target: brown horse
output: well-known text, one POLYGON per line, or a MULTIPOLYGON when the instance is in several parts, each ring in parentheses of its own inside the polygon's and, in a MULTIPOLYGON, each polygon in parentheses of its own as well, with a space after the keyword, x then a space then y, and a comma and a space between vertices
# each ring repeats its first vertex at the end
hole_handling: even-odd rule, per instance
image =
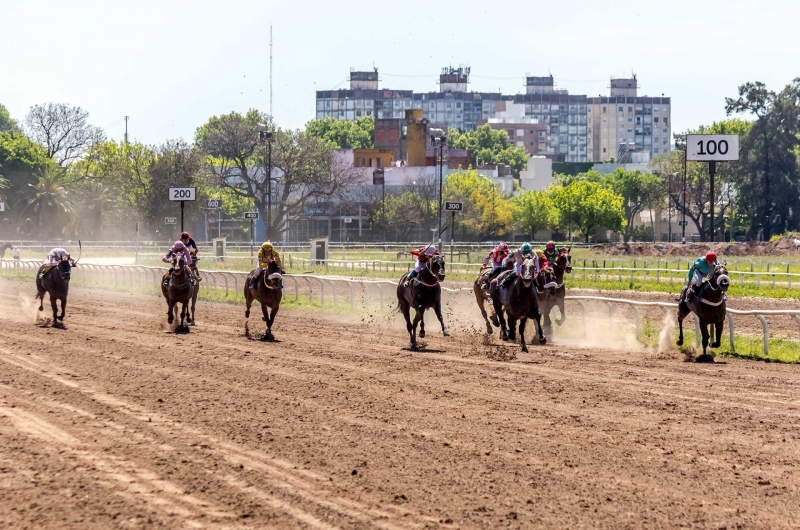
MULTIPOLYGON (((486 324, 487 334, 493 334, 492 325, 499 328, 499 321, 495 313, 487 314, 484 304, 489 303, 491 309, 493 309, 491 295, 488 289, 484 290, 483 285, 488 275, 492 272, 493 268, 489 265, 481 268, 481 269, 473 283, 473 292, 478 306, 486 324)), ((513 269, 513 263, 509 263, 505 269, 513 269)))
POLYGON ((678 307, 679 338, 676 345, 682 346, 684 341, 683 330, 683 321, 692 311, 699 318, 702 337, 703 354, 697 357, 696 362, 713 362, 713 356, 707 354, 707 347, 719 348, 724 322, 727 314, 726 307, 726 292, 731 284, 727 269, 724 265, 718 264, 711 277, 698 288, 691 300, 684 300, 685 286, 678 307), (709 324, 713 324, 715 328, 716 340, 709 344, 709 324))
POLYGON ((251 287, 251 282, 256 270, 252 271, 245 282, 244 291, 246 306, 245 316, 249 319, 251 306, 254 300, 258 300, 261 305, 264 320, 267 327, 266 333, 261 340, 266 341, 274 341, 275 337, 272 333, 271 329, 279 309, 282 298, 282 281, 278 265, 275 260, 270 260, 266 271, 262 272, 262 280, 257 282, 254 287, 251 287))
MULTIPOLYGON (((168 284, 161 283, 162 293, 166 300, 168 305, 168 323, 172 324, 178 315, 177 310, 177 304, 181 304, 180 318, 180 322, 175 331, 188 332, 189 329, 184 322, 194 323, 194 312, 198 289, 196 284, 191 281, 191 272, 187 272, 185 259, 181 257, 173 260, 172 273, 171 271, 168 284)), ((166 279, 166 272, 163 278, 166 279)))
POLYGON ((416 351, 419 347, 416 340, 416 330, 418 323, 420 327, 419 338, 425 338, 424 310, 433 308, 440 323, 444 337, 449 335, 441 311, 441 289, 440 282, 445 279, 445 261, 443 256, 437 254, 429 259, 426 266, 422 268, 416 280, 405 288, 405 282, 408 274, 404 274, 399 281, 396 292, 398 300, 397 308, 402 312, 407 324, 407 330, 410 336, 410 348, 416 351), (413 306, 416 314, 412 323, 410 316, 410 310, 413 306))
POLYGON ((541 307, 544 318, 544 324, 545 328, 550 328, 552 324, 550 317, 550 313, 553 307, 558 307, 560 311, 560 318, 554 322, 559 326, 563 324, 566 318, 565 313, 565 297, 566 293, 565 282, 565 275, 572 272, 570 250, 570 248, 561 248, 554 263, 550 263, 556 284, 555 288, 545 300, 541 307))
POLYGON ((511 270, 502 273, 490 282, 490 293, 495 315, 499 321, 502 340, 516 340, 516 323, 519 319, 520 346, 523 352, 528 351, 524 335, 528 318, 533 318, 536 325, 540 344, 546 344, 546 339, 542 331, 541 322, 541 316, 538 309, 536 290, 534 279, 535 264, 532 258, 526 258, 520 268, 520 273, 507 288, 500 285, 505 275, 514 274, 511 270), (506 327, 506 317, 508 322, 506 327))
POLYGON ((9 250, 13 249, 13 245, 7 243, 0 246, 0 259, 4 259, 6 251, 9 250))
POLYGON ((53 327, 62 327, 64 319, 72 267, 76 266, 77 262, 68 258, 51 267, 45 272, 47 265, 42 265, 39 270, 36 277, 37 297, 40 301, 39 311, 43 311, 43 300, 45 293, 49 294, 51 304, 53 313, 53 327), (61 303, 61 314, 57 315, 57 302, 59 299, 61 303))

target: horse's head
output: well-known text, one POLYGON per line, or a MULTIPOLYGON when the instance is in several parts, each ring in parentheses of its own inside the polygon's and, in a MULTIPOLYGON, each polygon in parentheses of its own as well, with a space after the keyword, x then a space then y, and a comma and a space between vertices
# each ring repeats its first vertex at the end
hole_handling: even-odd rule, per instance
POLYGON ((530 258, 525 258, 521 265, 520 276, 523 282, 524 288, 529 288, 533 279, 534 265, 534 261, 530 258))
POLYGON ((715 269, 710 281, 713 287, 718 288, 725 292, 727 291, 730 285, 730 280, 726 266, 723 264, 719 264, 715 266, 715 269))
POLYGON ((541 269, 538 276, 537 280, 538 286, 541 291, 554 291, 557 285, 557 280, 554 271, 552 267, 548 266, 541 269))
POLYGON ((445 277, 445 261, 444 257, 440 254, 436 254, 430 258, 429 263, 429 269, 433 275, 437 277, 438 281, 444 281, 445 277))
POLYGON ((71 270, 72 264, 68 256, 67 258, 59 262, 57 266, 61 279, 68 282, 71 276, 71 270))
POLYGON ((185 271, 186 261, 183 256, 178 256, 173 259, 172 264, 174 269, 173 274, 179 276, 183 275, 185 271))
POLYGON ((566 248, 562 247, 559 251, 559 253, 556 259, 555 266, 563 270, 567 273, 572 273, 571 261, 570 248, 566 248))

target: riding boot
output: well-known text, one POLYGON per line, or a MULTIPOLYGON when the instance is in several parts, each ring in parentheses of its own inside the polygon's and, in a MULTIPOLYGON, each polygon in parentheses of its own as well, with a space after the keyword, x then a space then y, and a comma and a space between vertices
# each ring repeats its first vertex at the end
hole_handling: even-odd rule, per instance
POLYGON ((411 284, 412 280, 416 277, 418 273, 414 269, 409 275, 403 285, 405 287, 409 287, 411 284))
POLYGON ((170 274, 166 274, 168 275, 164 278, 163 283, 164 286, 167 287, 169 286, 169 282, 171 277, 170 274))
POLYGON ((689 285, 688 287, 687 285, 686 291, 684 297, 684 301, 688 303, 692 298, 694 295, 694 287, 693 285, 689 285))
POLYGON ((505 288, 509 286, 517 277, 516 273, 510 273, 501 281, 501 286, 505 288))
POLYGON ((249 283, 249 288, 252 289, 256 289, 257 285, 257 280, 258 282, 259 275, 257 275, 252 277, 249 283))

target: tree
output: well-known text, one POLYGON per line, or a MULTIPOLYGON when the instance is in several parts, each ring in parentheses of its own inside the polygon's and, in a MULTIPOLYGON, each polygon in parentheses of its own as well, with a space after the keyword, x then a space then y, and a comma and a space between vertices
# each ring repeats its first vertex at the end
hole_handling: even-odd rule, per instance
MULTIPOLYGON (((169 201, 169 187, 197 187, 202 181, 201 171, 204 163, 204 154, 181 139, 164 143, 154 151, 155 155, 148 167, 148 179, 149 185, 143 198, 138 207, 142 216, 152 223, 159 222, 164 216, 175 215, 177 203, 169 201)), ((201 200, 185 203, 186 212, 190 219, 200 214, 201 200)))
POLYGON ((91 145, 105 141, 105 136, 101 129, 89 124, 87 120, 89 113, 79 107, 70 107, 65 104, 48 103, 43 105, 37 105, 31 108, 25 119, 26 132, 35 141, 46 148, 48 157, 53 158, 59 165, 65 165, 80 157, 91 145))
POLYGON ((638 170, 634 171, 629 171, 619 167, 615 172, 607 176, 607 181, 613 191, 623 198, 623 205, 626 223, 623 235, 624 241, 628 242, 633 234, 635 216, 648 208, 651 212, 651 224, 653 223, 652 214, 654 210, 662 206, 666 197, 666 189, 659 177, 650 173, 644 173, 638 170))
POLYGON ((538 231, 554 227, 557 221, 558 215, 551 197, 549 193, 545 191, 528 190, 522 192, 512 200, 515 206, 514 215, 514 219, 517 226, 530 236, 531 240, 535 239, 535 235, 538 231))
POLYGON ((309 121, 306 126, 306 133, 311 136, 328 141, 334 149, 363 149, 374 147, 374 117, 368 116, 353 121, 330 118, 309 121))
POLYGON ((58 235, 62 235, 68 227, 71 220, 72 210, 68 194, 63 185, 65 173, 62 168, 51 166, 38 171, 36 182, 28 185, 32 188, 32 195, 27 199, 25 213, 32 223, 31 232, 33 227, 37 227, 46 234, 52 233, 58 235))
POLYGON ((493 129, 490 125, 484 124, 471 131, 460 132, 454 129, 448 130, 448 144, 451 148, 469 150, 472 164, 475 168, 480 164, 506 164, 510 166, 515 177, 519 177, 520 172, 526 169, 529 156, 525 148, 514 145, 510 142, 506 131, 493 129))
POLYGON ((31 186, 37 182, 40 173, 54 164, 47 154, 44 148, 28 139, 21 131, 0 132, 0 189, 0 195, 6 203, 6 213, 20 225, 25 219, 24 214, 26 203, 32 192, 31 186))
POLYGON ((495 238, 513 231, 514 227, 513 218, 514 208, 511 202, 501 195, 499 188, 490 178, 481 176, 474 170, 458 171, 449 174, 443 188, 443 197, 448 201, 464 202, 464 210, 459 214, 459 225, 467 232, 481 239, 495 238))
POLYGON ((625 226, 625 213, 623 207, 623 198, 608 188, 596 183, 583 180, 574 182, 568 186, 555 188, 553 196, 554 204, 559 211, 562 225, 575 225, 580 233, 584 235, 587 243, 591 234, 596 228, 601 227, 618 232, 625 226))
POLYGON ((358 183, 361 176, 343 160, 335 157, 329 142, 299 131, 274 130, 272 138, 272 216, 267 216, 268 196, 268 181, 266 177, 267 157, 266 146, 258 143, 259 123, 273 128, 267 116, 251 109, 245 116, 236 112, 212 118, 196 132, 196 145, 210 156, 208 163, 209 170, 216 177, 217 185, 224 186, 243 197, 250 198, 261 213, 261 217, 269 237, 286 229, 291 218, 301 215, 311 200, 321 201, 339 196, 346 190, 348 185, 358 183))
POLYGON ((18 131, 18 127, 16 121, 12 119, 9 112, 6 107, 0 104, 0 132, 13 132, 18 131))
POLYGON ((740 146, 739 172, 735 179, 736 192, 739 204, 751 217, 750 234, 754 235, 762 228, 765 241, 769 239, 773 232, 789 229, 797 229, 800 224, 800 215, 795 215, 800 209, 797 151, 800 146, 800 77, 777 93, 770 91, 762 82, 746 83, 738 87, 738 98, 726 98, 726 110, 728 114, 752 114, 757 118, 740 146))

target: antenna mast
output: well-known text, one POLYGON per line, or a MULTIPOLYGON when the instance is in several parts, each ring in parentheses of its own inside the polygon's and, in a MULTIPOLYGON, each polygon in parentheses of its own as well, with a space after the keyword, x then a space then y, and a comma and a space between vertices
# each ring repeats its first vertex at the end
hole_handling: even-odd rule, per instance
POLYGON ((269 65, 270 70, 269 75, 270 79, 269 98, 269 109, 270 119, 274 122, 273 115, 273 47, 272 28, 272 24, 270 27, 270 37, 269 46, 270 50, 269 65))
POLYGON ((124 139, 126 146, 128 143, 128 124, 129 116, 125 116, 124 118, 125 122, 125 130, 124 139))

